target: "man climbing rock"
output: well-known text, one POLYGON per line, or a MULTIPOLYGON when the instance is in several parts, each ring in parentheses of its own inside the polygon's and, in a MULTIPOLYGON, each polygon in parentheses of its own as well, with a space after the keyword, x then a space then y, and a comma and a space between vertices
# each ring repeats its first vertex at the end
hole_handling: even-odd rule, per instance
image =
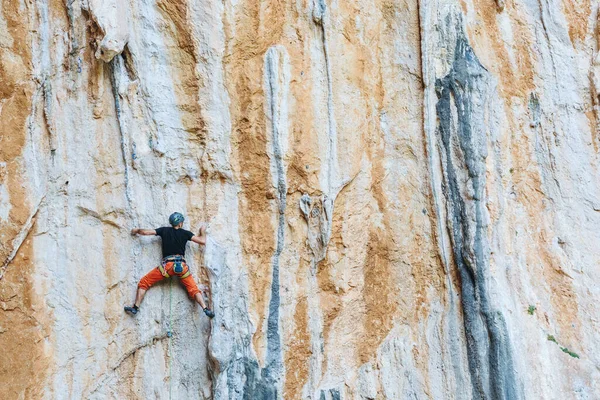
POLYGON ((178 276, 185 287, 190 297, 200 304, 205 314, 210 318, 214 318, 214 312, 207 307, 203 299, 202 294, 193 278, 184 258, 186 243, 190 240, 203 246, 206 242, 206 226, 202 226, 198 237, 192 233, 182 228, 184 217, 181 213, 176 212, 170 215, 169 220, 171 227, 163 227, 155 229, 141 229, 137 228, 132 230, 130 234, 135 235, 160 236, 162 240, 162 247, 163 259, 161 265, 152 270, 143 277, 138 284, 138 288, 134 305, 124 307, 125 311, 135 315, 138 311, 147 290, 156 283, 166 278, 174 276, 178 276))

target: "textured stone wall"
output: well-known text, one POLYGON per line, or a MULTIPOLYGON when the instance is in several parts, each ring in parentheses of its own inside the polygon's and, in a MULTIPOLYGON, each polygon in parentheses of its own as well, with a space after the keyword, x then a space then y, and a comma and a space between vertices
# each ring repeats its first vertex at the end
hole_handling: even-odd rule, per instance
POLYGON ((348 1, 305 0, 296 2, 175 0, 0 0, 0 399, 166 399, 600 399, 600 219, 598 2, 580 0, 515 2, 510 0, 348 1), (217 315, 210 322, 175 280, 150 289, 136 318, 124 314, 122 306, 132 302, 137 281, 161 259, 158 238, 130 236, 132 227, 154 228, 164 225, 173 210, 186 214, 185 228, 196 231, 204 221, 209 223, 207 246, 188 245, 186 258, 217 315))

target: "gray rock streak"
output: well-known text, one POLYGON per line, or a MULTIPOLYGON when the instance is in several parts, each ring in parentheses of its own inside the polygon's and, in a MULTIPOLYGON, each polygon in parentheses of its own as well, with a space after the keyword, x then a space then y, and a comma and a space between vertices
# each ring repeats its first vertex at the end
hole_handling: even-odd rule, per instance
POLYGON ((267 52, 265 58, 265 84, 268 90, 266 98, 269 106, 271 126, 273 152, 276 174, 278 206, 276 247, 272 263, 272 271, 271 294, 267 324, 267 350, 266 365, 262 375, 267 381, 276 382, 282 369, 282 358, 279 307, 281 303, 280 294, 280 257, 284 248, 285 218, 287 188, 281 139, 283 134, 281 130, 286 121, 279 120, 282 116, 282 103, 285 108, 286 85, 285 62, 286 53, 282 47, 272 47, 267 52))
POLYGON ((519 399, 520 395, 514 374, 510 343, 506 326, 501 312, 494 309, 487 287, 487 278, 489 266, 489 253, 486 235, 485 200, 485 161, 487 154, 486 144, 485 107, 490 88, 488 71, 481 65, 464 36, 459 35, 456 45, 454 62, 448 74, 436 82, 436 90, 439 100, 436 108, 439 122, 437 131, 441 154, 443 174, 443 188, 447 211, 447 227, 451 241, 455 265, 459 273, 461 284, 461 294, 469 367, 473 389, 473 399, 519 399))

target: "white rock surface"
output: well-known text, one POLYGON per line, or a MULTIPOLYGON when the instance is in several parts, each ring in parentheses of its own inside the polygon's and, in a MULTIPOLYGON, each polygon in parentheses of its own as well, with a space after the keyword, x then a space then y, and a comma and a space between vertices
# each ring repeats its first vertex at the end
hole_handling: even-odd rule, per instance
POLYGON ((271 2, 184 0, 98 1, 0 0, 0 347, 0 398, 5 399, 426 399, 600 399, 600 241, 598 1, 513 2, 484 0, 271 2), (209 240, 204 249, 190 243, 186 256, 217 316, 210 322, 175 280, 152 287, 135 319, 123 313, 123 306, 132 302, 138 280, 161 259, 158 238, 130 236, 132 227, 155 228, 165 224, 173 210, 186 214, 185 227, 196 232, 203 221, 209 222, 209 240))

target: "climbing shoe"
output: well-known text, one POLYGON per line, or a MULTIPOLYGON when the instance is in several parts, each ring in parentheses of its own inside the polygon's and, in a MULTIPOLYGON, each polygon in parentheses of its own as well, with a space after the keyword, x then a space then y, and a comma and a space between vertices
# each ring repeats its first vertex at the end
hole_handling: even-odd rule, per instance
POLYGON ((208 308, 204 308, 203 310, 206 316, 208 316, 210 318, 214 318, 215 315, 213 311, 212 311, 208 308))
POLYGON ((125 311, 132 314, 133 315, 137 314, 139 310, 139 307, 135 305, 131 306, 133 307, 125 306, 124 309, 125 311))

